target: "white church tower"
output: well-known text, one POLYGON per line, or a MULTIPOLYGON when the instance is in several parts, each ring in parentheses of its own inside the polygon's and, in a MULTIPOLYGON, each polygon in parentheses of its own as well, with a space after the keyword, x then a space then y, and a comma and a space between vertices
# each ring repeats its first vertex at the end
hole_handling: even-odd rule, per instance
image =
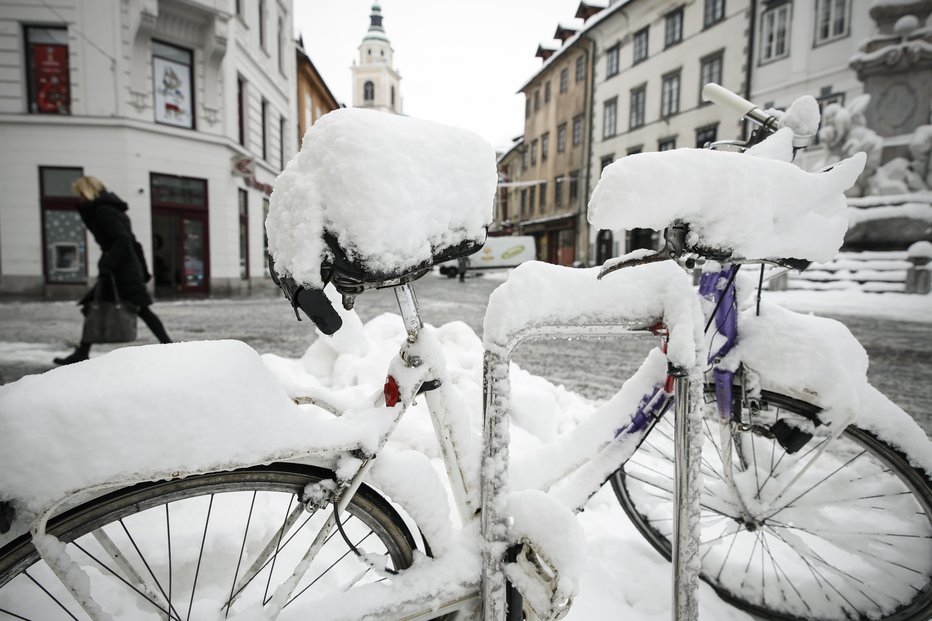
POLYGON ((352 70, 354 79, 353 96, 353 107, 362 107, 399 114, 403 113, 400 89, 401 76, 393 66, 393 50, 382 24, 381 6, 375 2, 371 8, 369 28, 359 47, 359 62, 353 64, 352 70))

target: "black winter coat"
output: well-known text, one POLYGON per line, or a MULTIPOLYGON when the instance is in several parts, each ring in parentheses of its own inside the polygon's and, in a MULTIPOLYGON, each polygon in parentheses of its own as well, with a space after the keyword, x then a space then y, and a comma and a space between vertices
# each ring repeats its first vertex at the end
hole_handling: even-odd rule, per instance
POLYGON ((128 205, 113 193, 104 192, 97 199, 79 204, 78 209, 83 222, 92 234, 102 251, 98 264, 99 277, 98 282, 78 303, 83 305, 93 299, 96 287, 101 287, 103 299, 112 301, 113 297, 108 274, 112 274, 121 299, 139 307, 152 305, 152 301, 145 284, 150 279, 141 247, 136 240, 132 232, 130 221, 127 215, 128 205))

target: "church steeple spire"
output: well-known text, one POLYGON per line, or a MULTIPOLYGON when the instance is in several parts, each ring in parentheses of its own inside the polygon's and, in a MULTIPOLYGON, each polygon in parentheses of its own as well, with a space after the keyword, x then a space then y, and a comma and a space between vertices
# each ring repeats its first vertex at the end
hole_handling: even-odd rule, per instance
POLYGON ((371 8, 369 32, 375 31, 384 32, 382 24, 381 6, 377 3, 374 3, 371 8))

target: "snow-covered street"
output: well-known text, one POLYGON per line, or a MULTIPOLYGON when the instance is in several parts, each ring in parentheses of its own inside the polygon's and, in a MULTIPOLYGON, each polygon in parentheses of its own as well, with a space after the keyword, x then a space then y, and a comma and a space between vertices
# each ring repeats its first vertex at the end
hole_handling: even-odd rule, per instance
MULTIPOLYGON (((927 432, 932 431, 932 332, 932 297, 916 295, 794 291, 764 294, 770 299, 794 309, 841 320, 863 344, 870 357, 869 380, 916 419, 927 432)), ((160 302, 153 307, 175 340, 240 339, 261 353, 273 353, 288 357, 300 357, 316 336, 310 321, 297 322, 286 301, 270 292, 247 298, 160 302)), ((524 369, 592 398, 604 399, 614 394, 621 381, 631 375, 653 342, 611 341, 533 342, 518 350, 515 359, 524 369)), ((72 302, 0 302, 0 378, 9 383, 26 374, 40 373, 52 368, 51 358, 67 353, 80 334, 81 316, 72 302)), ((438 326, 458 319, 480 334, 489 294, 504 279, 504 273, 491 273, 461 282, 443 277, 435 271, 415 284, 425 322, 438 326)), ((371 291, 358 298, 355 308, 364 322, 384 312, 398 313, 391 291, 371 291)), ((140 322, 138 344, 156 342, 140 322)), ((93 348, 92 356, 113 349, 113 345, 93 348)))

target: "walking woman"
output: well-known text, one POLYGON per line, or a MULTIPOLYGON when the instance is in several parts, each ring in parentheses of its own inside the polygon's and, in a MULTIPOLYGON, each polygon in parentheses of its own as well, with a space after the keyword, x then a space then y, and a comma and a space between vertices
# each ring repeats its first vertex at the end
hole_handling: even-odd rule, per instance
MULTIPOLYGON (((152 301, 145 284, 151 278, 146 268, 142 249, 132 233, 127 204, 113 193, 108 191, 100 180, 92 176, 82 176, 72 184, 72 191, 83 200, 77 207, 82 220, 100 247, 102 253, 98 262, 98 281, 78 303, 82 307, 94 300, 97 288, 101 288, 101 296, 103 300, 114 301, 111 281, 115 286, 121 299, 137 308, 136 312, 161 343, 171 343, 170 339, 161 321, 151 310, 152 301)), ((66 357, 54 359, 54 363, 61 365, 70 364, 88 359, 91 343, 82 341, 73 353, 66 357)))

